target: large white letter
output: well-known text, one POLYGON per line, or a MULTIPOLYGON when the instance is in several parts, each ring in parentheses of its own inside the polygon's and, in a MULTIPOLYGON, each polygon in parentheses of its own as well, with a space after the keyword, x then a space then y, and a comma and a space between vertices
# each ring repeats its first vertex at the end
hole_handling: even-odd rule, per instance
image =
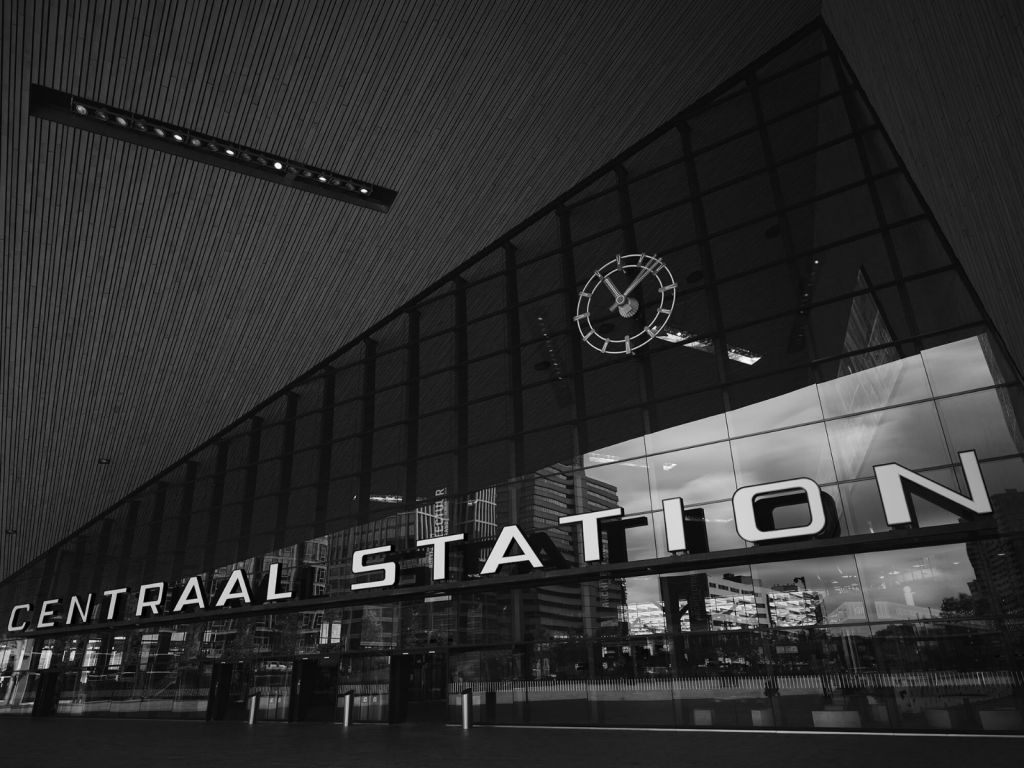
POLYGON ((353 556, 353 564, 352 569, 354 574, 370 573, 378 571, 384 573, 380 580, 370 582, 354 583, 349 588, 354 591, 370 588, 393 586, 397 580, 397 565, 393 562, 385 562, 377 564, 365 564, 364 559, 368 556, 386 553, 391 551, 391 545, 356 551, 353 556))
POLYGON ((66 622, 68 625, 76 623, 75 614, 78 613, 78 623, 85 623, 89 620, 94 594, 89 594, 83 607, 78 596, 73 596, 70 600, 68 608, 68 614, 66 622))
POLYGON ((278 591, 278 583, 280 567, 280 563, 272 563, 269 568, 266 599, 268 601, 273 601, 287 599, 291 598, 294 594, 290 591, 278 591))
MULTIPOLYGON (((970 492, 970 496, 964 496, 894 463, 874 467, 876 480, 880 493, 887 522, 891 526, 912 523, 909 501, 909 484, 975 515, 992 513, 992 508, 975 452, 967 451, 958 454, 970 492)), ((951 509, 953 513, 963 517, 969 516, 951 509)))
POLYGON ((433 563, 432 570, 432 578, 436 581, 444 580, 447 575, 446 544, 450 542, 462 541, 466 537, 462 533, 419 540, 415 543, 417 547, 431 546, 433 563))
POLYGON ((598 520, 622 516, 624 510, 620 507, 610 509, 560 517, 558 521, 560 525, 578 522, 582 524, 583 532, 583 562, 599 561, 601 556, 600 545, 600 534, 598 520))
POLYGON ((55 612, 49 607, 59 605, 60 599, 50 599, 42 602, 37 621, 37 628, 50 628, 55 626, 55 621, 46 621, 54 616, 55 612))
POLYGON ((16 626, 14 624, 17 614, 22 611, 32 612, 32 604, 18 604, 12 610, 9 618, 8 631, 15 632, 24 631, 27 627, 29 622, 27 620, 16 626))
POLYGON ((543 567, 542 563, 524 536, 515 524, 503 528, 488 557, 480 573, 487 574, 495 573, 501 565, 523 562, 528 562, 535 568, 543 567), (518 555, 512 555, 506 554, 513 543, 517 544, 524 554, 518 555))
POLYGON ((114 620, 117 609, 118 598, 128 592, 128 588, 118 588, 104 591, 103 595, 110 598, 106 619, 109 620, 114 620))
MULTIPOLYGON (((820 489, 814 481, 807 478, 800 478, 778 482, 751 486, 738 489, 733 496, 734 519, 737 532, 744 540, 756 543, 773 540, 812 536, 822 532, 826 527, 826 518, 820 489), (759 497, 781 497, 794 495, 794 492, 804 494, 810 511, 810 520, 806 525, 766 531, 759 528, 755 514, 755 503, 759 497)), ((771 499, 761 498, 762 503, 771 499)))
POLYGON ((666 537, 666 544, 668 551, 673 552, 683 551, 687 549, 684 521, 684 512, 682 498, 663 499, 663 508, 666 537))
POLYGON ((215 603, 215 607, 223 607, 228 601, 233 600, 240 599, 246 604, 252 604, 252 599, 251 590, 245 572, 241 569, 235 569, 231 573, 228 579, 220 593, 215 603))
POLYGON ((194 606, 204 610, 207 606, 207 599, 204 586, 200 576, 194 576, 189 578, 185 586, 179 595, 172 610, 173 613, 181 612, 185 607, 194 606))
POLYGON ((152 615, 156 615, 160 613, 159 606, 163 602, 166 586, 164 582, 157 582, 142 585, 139 590, 138 600, 135 615, 140 618, 146 609, 150 610, 152 615), (151 599, 147 599, 147 593, 156 590, 156 596, 151 599))

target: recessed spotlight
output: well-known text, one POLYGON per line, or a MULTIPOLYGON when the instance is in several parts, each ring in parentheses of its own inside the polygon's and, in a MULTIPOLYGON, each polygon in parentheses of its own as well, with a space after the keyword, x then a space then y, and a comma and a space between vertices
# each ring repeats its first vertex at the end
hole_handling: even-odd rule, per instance
POLYGON ((307 169, 302 171, 301 175, 305 178, 311 178, 313 175, 312 171, 311 171, 307 169))
POLYGON ((145 132, 148 128, 146 124, 140 121, 137 121, 133 124, 133 128, 141 132, 145 132))
POLYGON ((183 141, 183 137, 181 134, 175 133, 174 132, 173 137, 176 141, 183 141))
POLYGON ((115 121, 119 126, 123 127, 127 127, 127 120, 121 116, 116 116, 115 121))
POLYGON ((363 194, 367 194, 369 193, 369 189, 365 187, 360 187, 359 191, 363 194))
POLYGON ((84 105, 80 104, 76 104, 75 109, 78 114, 84 115, 88 114, 88 110, 84 105))
POLYGON ((109 116, 105 112, 101 110, 97 110, 95 114, 96 114, 96 117, 102 120, 107 120, 109 116))
POLYGON ((327 177, 323 175, 320 175, 317 177, 319 182, 325 182, 327 181, 327 177))
POLYGON ((252 156, 249 153, 243 152, 240 154, 240 158, 244 161, 248 161, 247 162, 252 160, 252 156))
POLYGON ((265 157, 259 156, 256 159, 259 164, 264 165, 268 165, 269 161, 265 157))
POLYGON ((216 144, 212 142, 211 142, 207 144, 207 148, 210 150, 215 151, 219 151, 220 147, 216 144))
POLYGON ((274 161, 273 165, 274 169, 278 170, 282 170, 283 166, 283 164, 279 161, 274 161))
POLYGON ((158 127, 154 128, 154 134, 161 138, 165 137, 165 132, 162 128, 158 127))
POLYGON ((191 145, 197 147, 201 145, 201 140, 197 138, 192 138, 190 141, 191 145))
POLYGON ((236 152, 232 149, 228 148, 229 149, 225 149, 225 153, 229 156, 234 156, 236 152))

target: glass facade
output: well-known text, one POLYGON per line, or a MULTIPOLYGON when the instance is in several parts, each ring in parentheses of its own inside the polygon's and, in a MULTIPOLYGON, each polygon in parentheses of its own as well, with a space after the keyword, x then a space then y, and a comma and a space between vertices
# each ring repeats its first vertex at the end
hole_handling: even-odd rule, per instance
POLYGON ((1024 458, 1020 381, 930 214, 827 32, 815 25, 746 70, 446 277, 418 298, 0 587, 5 633, 0 640, 0 712, 242 718, 254 695, 259 718, 335 719, 343 692, 354 691, 357 721, 457 720, 458 693, 471 688, 475 719, 492 723, 1023 732, 1024 458), (784 538, 754 543, 740 533, 734 496, 741 488, 796 479, 820 487, 822 524, 809 536, 785 535, 815 520, 810 498, 791 494, 758 500, 755 525, 784 538), (908 490, 909 523, 891 523, 875 471, 894 463, 949 491, 908 490), (624 513, 599 525, 599 559, 587 558, 584 529, 559 518, 617 508, 624 513), (352 554, 387 547, 364 562, 397 566, 394 586, 367 589, 352 554), (948 497, 978 497, 964 453, 975 455, 992 512, 972 516, 948 497), (509 525, 523 535, 510 564, 487 571, 509 525), (211 602, 231 589, 239 567, 264 599, 211 602), (200 575, 208 609, 172 612, 200 575), (124 617, 106 618, 103 591, 127 586, 124 617), (670 542, 673 500, 679 499, 686 551, 670 542), (168 584, 152 609, 141 610, 141 584, 168 584), (660 259, 618 269, 615 257, 639 253, 660 259), (443 553, 417 541, 463 535, 443 553), (295 600, 273 604, 274 582, 295 600))

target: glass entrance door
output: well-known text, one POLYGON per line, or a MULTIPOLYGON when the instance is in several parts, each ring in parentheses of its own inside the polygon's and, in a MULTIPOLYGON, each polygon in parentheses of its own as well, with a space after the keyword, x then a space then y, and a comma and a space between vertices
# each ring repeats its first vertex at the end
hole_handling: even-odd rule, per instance
POLYGON ((447 714, 448 657, 444 652, 432 652, 412 653, 395 656, 392 660, 390 721, 396 723, 404 722, 444 724, 447 714))

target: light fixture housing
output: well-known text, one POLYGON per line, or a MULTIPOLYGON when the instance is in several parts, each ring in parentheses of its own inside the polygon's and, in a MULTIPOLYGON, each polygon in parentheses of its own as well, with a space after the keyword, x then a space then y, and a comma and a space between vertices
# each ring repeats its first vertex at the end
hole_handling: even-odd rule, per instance
POLYGON ((164 152, 304 191, 386 213, 393 203, 397 193, 393 190, 328 169, 280 157, 268 159, 267 153, 193 130, 78 97, 68 93, 33 84, 30 93, 30 115, 164 152))

